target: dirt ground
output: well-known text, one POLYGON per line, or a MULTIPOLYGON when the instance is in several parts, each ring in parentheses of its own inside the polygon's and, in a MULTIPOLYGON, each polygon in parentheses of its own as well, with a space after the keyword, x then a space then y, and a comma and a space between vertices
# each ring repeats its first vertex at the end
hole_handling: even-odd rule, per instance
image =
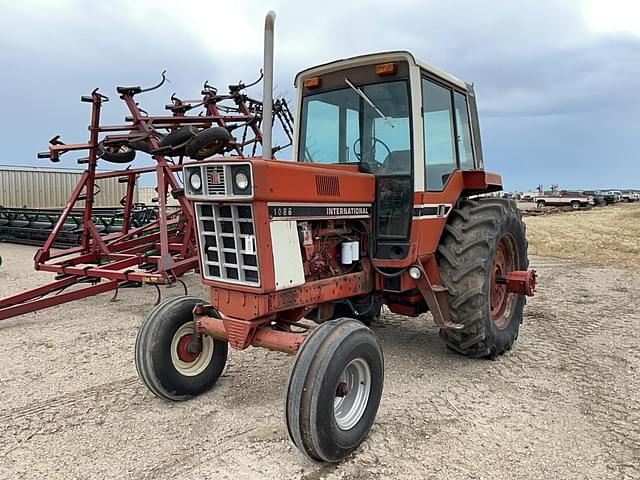
MULTIPOLYGON (((212 391, 190 402, 174 404, 158 400, 137 379, 132 353, 137 329, 156 299, 153 287, 121 291, 116 303, 106 294, 0 323, 0 478, 5 479, 263 479, 593 479, 640 479, 640 273, 617 268, 586 266, 567 260, 531 257, 540 277, 539 295, 529 301, 519 339, 513 351, 496 361, 467 359, 445 350, 429 317, 409 319, 387 313, 374 327, 386 355, 385 390, 377 418, 367 442, 343 463, 329 466, 308 462, 289 442, 283 417, 283 404, 290 359, 281 354, 258 349, 231 353, 226 372, 212 391)), ((0 243, 0 297, 49 280, 49 275, 32 271, 33 248, 0 243)), ((191 293, 207 297, 194 274, 187 278, 191 293)), ((162 291, 165 297, 181 293, 176 288, 162 291)))
POLYGON ((640 202, 624 203, 595 208, 587 211, 571 212, 524 218, 528 227, 529 249, 530 253, 546 256, 565 258, 598 265, 616 265, 640 272, 640 202))

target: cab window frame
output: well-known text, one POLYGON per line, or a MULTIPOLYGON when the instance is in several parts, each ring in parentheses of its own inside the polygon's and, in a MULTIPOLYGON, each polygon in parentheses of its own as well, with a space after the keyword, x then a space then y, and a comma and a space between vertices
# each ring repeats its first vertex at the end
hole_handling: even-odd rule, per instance
POLYGON ((474 148, 474 140, 471 111, 470 113, 468 92, 447 83, 441 79, 423 70, 422 69, 420 76, 421 114, 421 135, 423 136, 424 152, 422 160, 424 167, 424 184, 425 192, 443 192, 446 188, 452 177, 452 173, 458 170, 462 171, 460 153, 460 145, 458 129, 458 117, 456 109, 455 98, 456 93, 463 95, 465 101, 469 139, 471 143, 472 168, 464 171, 476 170, 478 168, 474 148), (428 182, 429 166, 427 162, 427 140, 425 134, 425 101, 424 81, 428 81, 448 91, 451 111, 451 128, 455 167, 440 189, 435 190, 428 187, 428 182))
MULTIPOLYGON (((455 137, 458 156, 458 166, 461 171, 473 171, 477 169, 476 155, 475 154, 471 112, 469 105, 469 95, 465 92, 458 89, 454 88, 452 93, 453 97, 454 118, 455 128, 455 137), (467 165, 463 167, 460 152, 460 146, 464 143, 458 131, 458 118, 456 104, 456 94, 462 96, 464 102, 466 118, 466 130, 465 135, 468 135, 469 145, 469 153, 471 157, 470 169, 467 165)), ((461 124, 464 128, 465 124, 461 123, 461 124)))

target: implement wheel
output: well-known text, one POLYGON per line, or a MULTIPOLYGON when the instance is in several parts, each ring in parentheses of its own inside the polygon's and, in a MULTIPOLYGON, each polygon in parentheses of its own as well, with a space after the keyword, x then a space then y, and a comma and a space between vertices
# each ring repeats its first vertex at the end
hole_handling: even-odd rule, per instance
POLYGON ((196 127, 190 126, 183 126, 185 127, 180 127, 170 132, 161 138, 159 142, 160 148, 167 147, 171 147, 171 151, 170 155, 184 155, 186 145, 199 131, 196 127))
POLYGON ((98 143, 98 155, 101 159, 111 163, 117 163, 119 164, 128 163, 134 160, 136 153, 129 145, 125 144, 116 146, 104 145, 103 141, 98 143))
POLYGON ((463 200, 451 213, 438 249, 438 258, 441 277, 449 292, 450 318, 454 322, 466 325, 459 331, 441 330, 441 334, 449 348, 471 357, 486 357, 493 358, 510 350, 517 337, 522 320, 525 296, 508 292, 503 277, 514 270, 524 270, 528 269, 527 244, 524 224, 514 201, 501 199, 482 199, 478 200, 463 200))
POLYGON ((211 127, 201 131, 190 140, 186 146, 186 154, 193 159, 202 160, 207 158, 223 150, 232 139, 232 137, 228 130, 222 127, 211 127))
POLYGON ((201 335, 201 352, 190 351, 189 346, 194 338, 192 310, 196 304, 203 304, 207 302, 191 297, 183 296, 169 299, 154 308, 142 325, 137 336, 135 348, 135 363, 139 376, 145 385, 157 396, 164 399, 175 401, 187 400, 210 389, 220 377, 226 363, 228 347, 227 343, 212 338, 206 335, 201 335))
POLYGON ((296 446, 310 458, 317 461, 338 462, 355 450, 365 439, 375 419, 383 389, 384 367, 382 351, 372 331, 356 319, 342 318, 323 323, 308 336, 297 355, 290 376, 286 404, 286 419, 290 437, 296 446))

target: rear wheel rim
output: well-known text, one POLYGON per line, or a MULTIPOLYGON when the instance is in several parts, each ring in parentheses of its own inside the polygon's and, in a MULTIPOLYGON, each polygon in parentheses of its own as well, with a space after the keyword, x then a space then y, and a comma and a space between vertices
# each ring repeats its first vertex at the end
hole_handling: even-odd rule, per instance
POLYGON ((515 240, 511 235, 505 235, 498 244, 491 274, 491 283, 490 300, 491 316, 494 323, 499 330, 505 329, 510 323, 516 299, 516 294, 507 291, 507 286, 498 280, 514 270, 518 264, 518 257, 515 240))
POLYGON ((189 321, 179 327, 172 339, 170 350, 172 363, 177 372, 184 376, 191 377, 196 376, 204 372, 211 362, 214 352, 214 339, 204 334, 201 339, 202 346, 201 353, 192 353, 187 350, 187 346, 191 343, 194 333, 193 326, 193 322, 189 321))
POLYGON ((340 377, 336 390, 336 395, 334 399, 334 415, 337 426, 342 430, 350 430, 361 420, 367 407, 371 390, 371 372, 369 366, 365 360, 361 358, 356 358, 349 363, 340 377))

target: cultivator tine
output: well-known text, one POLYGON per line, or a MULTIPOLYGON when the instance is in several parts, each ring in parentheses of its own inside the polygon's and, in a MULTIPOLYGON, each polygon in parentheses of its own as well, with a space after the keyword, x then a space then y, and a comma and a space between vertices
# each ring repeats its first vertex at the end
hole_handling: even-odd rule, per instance
POLYGON ((179 279, 176 279, 176 282, 180 283, 182 285, 185 297, 187 294, 188 296, 188 290, 187 286, 185 282, 179 279))
POLYGON ((156 301, 154 305, 156 306, 160 304, 161 300, 161 291, 158 284, 154 284, 155 287, 157 292, 157 296, 156 301))

